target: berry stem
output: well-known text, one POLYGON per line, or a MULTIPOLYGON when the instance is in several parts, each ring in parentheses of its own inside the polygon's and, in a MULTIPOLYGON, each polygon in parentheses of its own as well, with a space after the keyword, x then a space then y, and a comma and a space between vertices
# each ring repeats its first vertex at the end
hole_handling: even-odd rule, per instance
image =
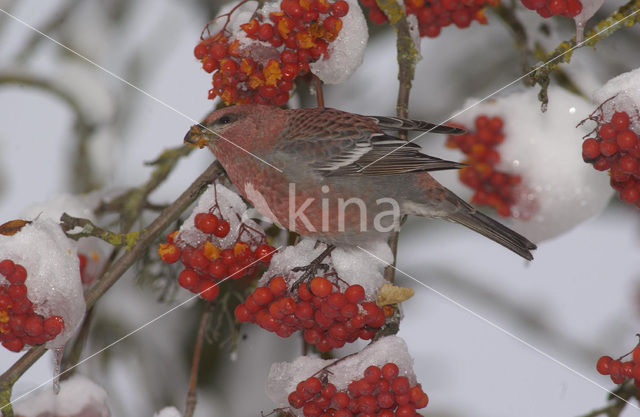
POLYGON ((324 103, 323 90, 323 84, 321 79, 314 74, 313 75, 313 80, 315 88, 317 101, 317 107, 321 108, 325 107, 324 103))
POLYGON ((202 351, 202 347, 204 342, 207 327, 215 307, 215 302, 206 302, 205 307, 200 322, 197 333, 193 355, 190 379, 188 392, 187 393, 184 417, 192 417, 197 403, 197 394, 196 392, 198 373, 202 351))

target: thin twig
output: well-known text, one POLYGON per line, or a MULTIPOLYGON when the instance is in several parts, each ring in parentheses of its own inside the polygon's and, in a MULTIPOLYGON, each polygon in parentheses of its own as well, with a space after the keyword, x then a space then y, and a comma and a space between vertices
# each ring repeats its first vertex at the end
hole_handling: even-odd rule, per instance
MULTIPOLYGON (((396 107, 397 116, 401 118, 408 118, 408 107, 410 92, 415 73, 415 69, 419 56, 419 52, 411 36, 409 27, 406 16, 403 9, 397 1, 393 0, 376 0, 377 4, 384 12, 395 29, 397 36, 397 58, 399 69, 398 75, 399 85, 396 107)), ((394 282, 395 276, 395 267, 399 235, 398 231, 393 231, 388 242, 393 254, 393 262, 385 270, 384 277, 389 282, 394 282)), ((398 136, 407 141, 407 136, 406 132, 398 132, 398 136)), ((404 222, 404 215, 401 221, 404 222)))
POLYGON ((192 417, 197 403, 197 395, 196 391, 198 374, 201 355, 207 327, 213 312, 215 304, 210 301, 206 303, 200 322, 194 349, 191 371, 189 387, 186 399, 186 403, 184 417, 192 417))

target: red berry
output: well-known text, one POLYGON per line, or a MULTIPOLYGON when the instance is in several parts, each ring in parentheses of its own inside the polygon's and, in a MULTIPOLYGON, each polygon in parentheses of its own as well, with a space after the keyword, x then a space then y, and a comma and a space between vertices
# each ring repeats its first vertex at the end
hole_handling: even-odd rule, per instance
POLYGON ((633 349, 632 354, 633 361, 637 364, 640 364, 640 345, 638 345, 633 349))
POLYGON ((610 372, 610 364, 613 359, 609 356, 603 356, 598 359, 596 366, 596 370, 601 374, 604 375, 608 375, 610 372))
POLYGON ((629 155, 623 155, 618 162, 620 170, 626 173, 630 174, 634 174, 637 172, 639 164, 637 159, 629 155))
POLYGON ((347 15, 349 10, 349 6, 347 2, 343 0, 337 0, 331 7, 331 14, 334 16, 339 18, 347 15))
POLYGON ((19 352, 23 349, 24 345, 23 341, 19 338, 15 338, 10 340, 2 342, 2 345, 9 350, 15 352, 19 352))
POLYGON ((330 281, 325 278, 321 277, 314 277, 310 282, 309 286, 312 293, 319 297, 325 298, 331 293, 332 289, 332 285, 330 281))
POLYGON ((181 255, 181 251, 175 244, 169 243, 164 243, 159 245, 159 247, 157 251, 163 262, 168 264, 172 264, 176 262, 180 259, 181 255))
POLYGON ((200 43, 194 48, 194 55, 198 60, 202 59, 208 53, 208 49, 204 44, 200 43))
POLYGON ((632 204, 636 202, 640 199, 640 192, 634 184, 632 184, 623 188, 623 189, 620 193, 620 198, 624 201, 632 204))
POLYGON ((267 41, 273 37, 274 33, 274 28, 271 24, 267 23, 263 23, 259 28, 257 33, 259 38, 264 41, 267 41))
POLYGON ((274 297, 272 293, 268 288, 264 287, 259 287, 253 292, 253 296, 256 303, 263 306, 269 304, 272 300, 273 302, 274 297))
POLYGON ((45 333, 51 337, 56 336, 63 330, 64 326, 64 320, 59 316, 52 316, 46 319, 45 319, 43 324, 45 333))
POLYGON ((271 280, 268 285, 270 290, 273 294, 273 295, 277 297, 283 294, 287 289, 287 285, 283 277, 281 276, 277 276, 272 279, 271 280))
POLYGON ((227 266, 223 263, 221 259, 217 259, 209 264, 207 270, 212 277, 219 280, 227 277, 227 266))
POLYGON ((600 156, 600 150, 599 145, 597 140, 593 138, 588 138, 583 142, 582 147, 582 152, 583 158, 587 163, 594 159, 600 156))
POLYGON ((211 213, 199 213, 195 215, 194 221, 195 227, 204 233, 209 234, 213 234, 218 225, 219 221, 217 216, 211 213))
POLYGON ((345 290, 344 294, 348 302, 355 304, 359 303, 363 300, 365 296, 365 292, 363 287, 359 285, 351 285, 345 290))
POLYGON ((368 382, 372 383, 376 383, 381 377, 381 371, 379 367, 375 366, 370 366, 364 370, 364 379, 368 382))
POLYGON ((381 369, 382 375, 385 379, 390 380, 396 378, 399 372, 399 369, 397 365, 393 363, 386 363, 381 369))
POLYGON ((240 304, 235 308, 234 313, 235 316, 239 323, 240 322, 250 322, 252 318, 252 313, 248 310, 244 304, 240 304))
POLYGON ((199 285, 199 277, 197 272, 192 269, 185 269, 178 275, 178 281, 179 285, 188 290, 194 292, 198 291, 199 285))
POLYGON ((5 277, 12 273, 14 271, 15 265, 13 261, 8 259, 7 259, 0 261, 0 274, 4 275, 5 277))
POLYGON ((391 389, 396 395, 400 395, 407 394, 409 391, 410 386, 409 382, 407 378, 403 376, 399 376, 394 379, 391 383, 391 389))
POLYGON ((601 139, 606 141, 607 140, 613 140, 616 136, 617 133, 615 129, 611 123, 606 123, 602 125, 601 125, 598 131, 601 139))
POLYGON ((221 220, 213 233, 216 237, 221 238, 222 238, 226 237, 230 230, 230 225, 228 221, 224 220, 221 220))
POLYGON ((613 155, 618 152, 619 148, 616 142, 600 142, 599 145, 600 152, 605 156, 607 157, 613 155))
POLYGON ((7 294, 14 300, 15 300, 27 297, 27 287, 23 284, 11 284, 7 289, 7 294))
POLYGON ((209 49, 209 55, 215 60, 220 60, 226 57, 227 55, 227 45, 224 43, 217 42, 213 44, 212 44, 209 49))
POLYGON ((43 319, 40 315, 35 315, 28 318, 25 323, 24 330, 27 335, 35 337, 40 335, 44 332, 43 323, 43 319))
POLYGON ((404 404, 406 405, 401 405, 397 408, 395 413, 396 417, 414 417, 416 413, 415 411, 415 407, 413 405, 409 404, 404 404))
POLYGON ((198 292, 201 297, 209 301, 215 299, 218 295, 220 291, 220 288, 218 284, 212 281, 204 281, 200 283, 198 292))
POLYGON ((263 263, 268 264, 270 261, 272 257, 275 252, 275 248, 269 245, 265 244, 258 246, 255 251, 255 256, 263 263))
POLYGON ((7 276, 7 280, 12 284, 20 284, 24 283, 27 277, 27 272, 25 268, 21 265, 19 264, 15 264, 15 267, 12 273, 11 273, 7 276))
POLYGON ((616 130, 621 131, 626 130, 630 122, 628 114, 625 112, 615 112, 612 117, 610 122, 616 130))
POLYGON ((622 364, 622 375, 628 378, 632 378, 632 373, 634 366, 635 365, 633 361, 627 361, 622 364))
POLYGON ((235 264, 236 260, 233 250, 229 248, 225 249, 220 252, 220 259, 224 265, 228 267, 234 264, 235 264))
POLYGON ((620 360, 616 359, 609 362, 609 372, 611 376, 617 376, 621 375, 622 369, 622 364, 620 360))
POLYGON ((633 131, 629 130, 624 130, 617 134, 616 141, 620 149, 625 150, 631 149, 636 146, 637 141, 637 137, 633 131))

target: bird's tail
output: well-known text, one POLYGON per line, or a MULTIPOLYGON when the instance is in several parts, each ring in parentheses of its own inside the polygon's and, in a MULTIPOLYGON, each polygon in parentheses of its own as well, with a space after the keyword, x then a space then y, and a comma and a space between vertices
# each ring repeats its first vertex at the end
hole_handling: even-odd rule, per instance
POLYGON ((463 210, 448 216, 448 220, 461 224, 489 238, 514 252, 527 260, 532 260, 533 258, 531 251, 537 249, 536 245, 523 236, 489 217, 477 211, 469 211, 463 210))
POLYGON ((446 188, 440 189, 441 194, 436 198, 431 198, 410 207, 407 213, 430 217, 442 218, 465 226, 500 244, 515 253, 528 260, 534 259, 531 251, 537 248, 536 245, 523 236, 480 212, 446 188), (434 205, 434 201, 440 202, 434 205))

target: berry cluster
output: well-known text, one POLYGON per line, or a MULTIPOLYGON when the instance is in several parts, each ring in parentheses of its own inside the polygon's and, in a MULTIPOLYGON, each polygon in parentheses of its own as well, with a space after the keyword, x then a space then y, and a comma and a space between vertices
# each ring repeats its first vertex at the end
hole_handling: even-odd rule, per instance
POLYGON ((288 399, 291 406, 297 409, 301 408, 305 417, 321 417, 328 416, 335 417, 366 416, 389 417, 419 417, 415 410, 426 407, 429 398, 418 384, 412 386, 407 377, 399 375, 399 367, 395 364, 390 362, 380 367, 372 365, 365 369, 363 378, 350 382, 346 391, 338 391, 335 385, 327 382, 325 378, 320 378, 313 376, 299 383, 294 391, 289 394, 288 399))
POLYGON ((276 276, 265 286, 258 287, 247 298, 244 303, 237 306, 234 314, 239 322, 253 322, 268 331, 274 332, 281 337, 288 337, 296 331, 303 331, 305 341, 323 352, 344 346, 345 343, 351 343, 357 339, 370 340, 386 320, 383 310, 373 302, 365 301, 365 291, 361 285, 349 285, 342 292, 339 286, 324 277, 315 277, 307 284, 301 284, 294 290, 290 290, 282 276, 276 276))
POLYGON ((475 204, 492 206, 498 214, 505 217, 511 215, 511 209, 515 202, 515 187, 522 183, 520 175, 513 175, 496 169, 496 165, 500 162, 500 154, 496 148, 505 138, 502 132, 503 120, 499 117, 490 118, 485 115, 479 115, 475 121, 476 132, 470 131, 463 126, 458 126, 467 130, 466 134, 449 136, 446 143, 446 147, 459 149, 468 157, 462 162, 468 165, 458 171, 460 181, 475 191, 472 200, 475 204))
POLYGON ((309 64, 323 58, 328 58, 327 47, 338 35, 342 27, 342 18, 349 12, 349 5, 345 0, 339 0, 332 3, 327 0, 281 0, 279 12, 272 12, 266 17, 259 13, 247 23, 240 25, 244 33, 237 36, 227 33, 226 26, 219 32, 202 40, 194 49, 194 56, 201 61, 204 71, 213 74, 212 82, 213 88, 209 90, 209 100, 219 96, 227 105, 247 103, 282 105, 287 103, 294 79, 309 72, 309 64), (241 37, 249 38, 252 42, 241 41, 241 37))
POLYGON ((255 274, 259 263, 268 265, 275 249, 267 244, 257 245, 254 251, 249 243, 239 240, 228 248, 221 248, 214 244, 215 238, 222 239, 230 233, 230 226, 229 222, 212 213, 197 213, 194 219, 195 227, 208 236, 207 240, 196 247, 186 244, 177 237, 178 232, 174 231, 168 235, 166 243, 160 244, 157 252, 165 263, 172 264, 180 260, 185 268, 180 273, 178 277, 178 283, 184 288, 199 295, 206 300, 214 300, 218 295, 220 290, 218 282, 227 278, 237 279, 255 274))
POLYGON ((0 260, 0 275, 4 276, 7 283, 0 285, 0 340, 3 346, 11 351, 20 352, 26 344, 32 346, 42 344, 55 338, 64 329, 64 321, 61 316, 54 315, 46 318, 34 312, 34 306, 27 296, 27 288, 24 284, 27 278, 27 271, 22 265, 14 263, 11 259, 0 260))
MULTIPOLYGON (((482 24, 486 24, 487 20, 484 14, 484 6, 494 6, 499 4, 500 0, 404 0, 407 15, 415 15, 419 24, 419 30, 420 36, 437 37, 440 33, 442 28, 454 24, 460 28, 466 28, 475 20, 482 24)), ((361 0, 361 4, 369 9, 369 18, 373 24, 382 24, 388 21, 388 19, 384 12, 378 7, 375 0, 361 0)))
POLYGON ((632 356, 632 360, 628 361, 622 361, 622 358, 614 359, 609 356, 603 356, 598 359, 596 366, 598 372, 603 375, 609 375, 613 383, 620 384, 624 382, 628 379, 633 378, 636 386, 640 388, 640 344, 631 351, 632 356))
POLYGON ((612 116, 610 121, 603 120, 602 116, 595 117, 591 114, 590 119, 598 122, 598 127, 594 130, 595 136, 585 139, 582 146, 582 155, 585 162, 593 164, 594 168, 601 171, 609 170, 611 186, 618 191, 621 199, 626 202, 640 207, 640 142, 637 134, 630 129, 630 116, 625 112, 615 112, 612 116))
POLYGON ((552 16, 562 16, 572 18, 578 15, 582 10, 583 6, 580 0, 521 0, 522 4, 530 10, 536 10, 538 14, 544 18, 548 18, 552 16))

